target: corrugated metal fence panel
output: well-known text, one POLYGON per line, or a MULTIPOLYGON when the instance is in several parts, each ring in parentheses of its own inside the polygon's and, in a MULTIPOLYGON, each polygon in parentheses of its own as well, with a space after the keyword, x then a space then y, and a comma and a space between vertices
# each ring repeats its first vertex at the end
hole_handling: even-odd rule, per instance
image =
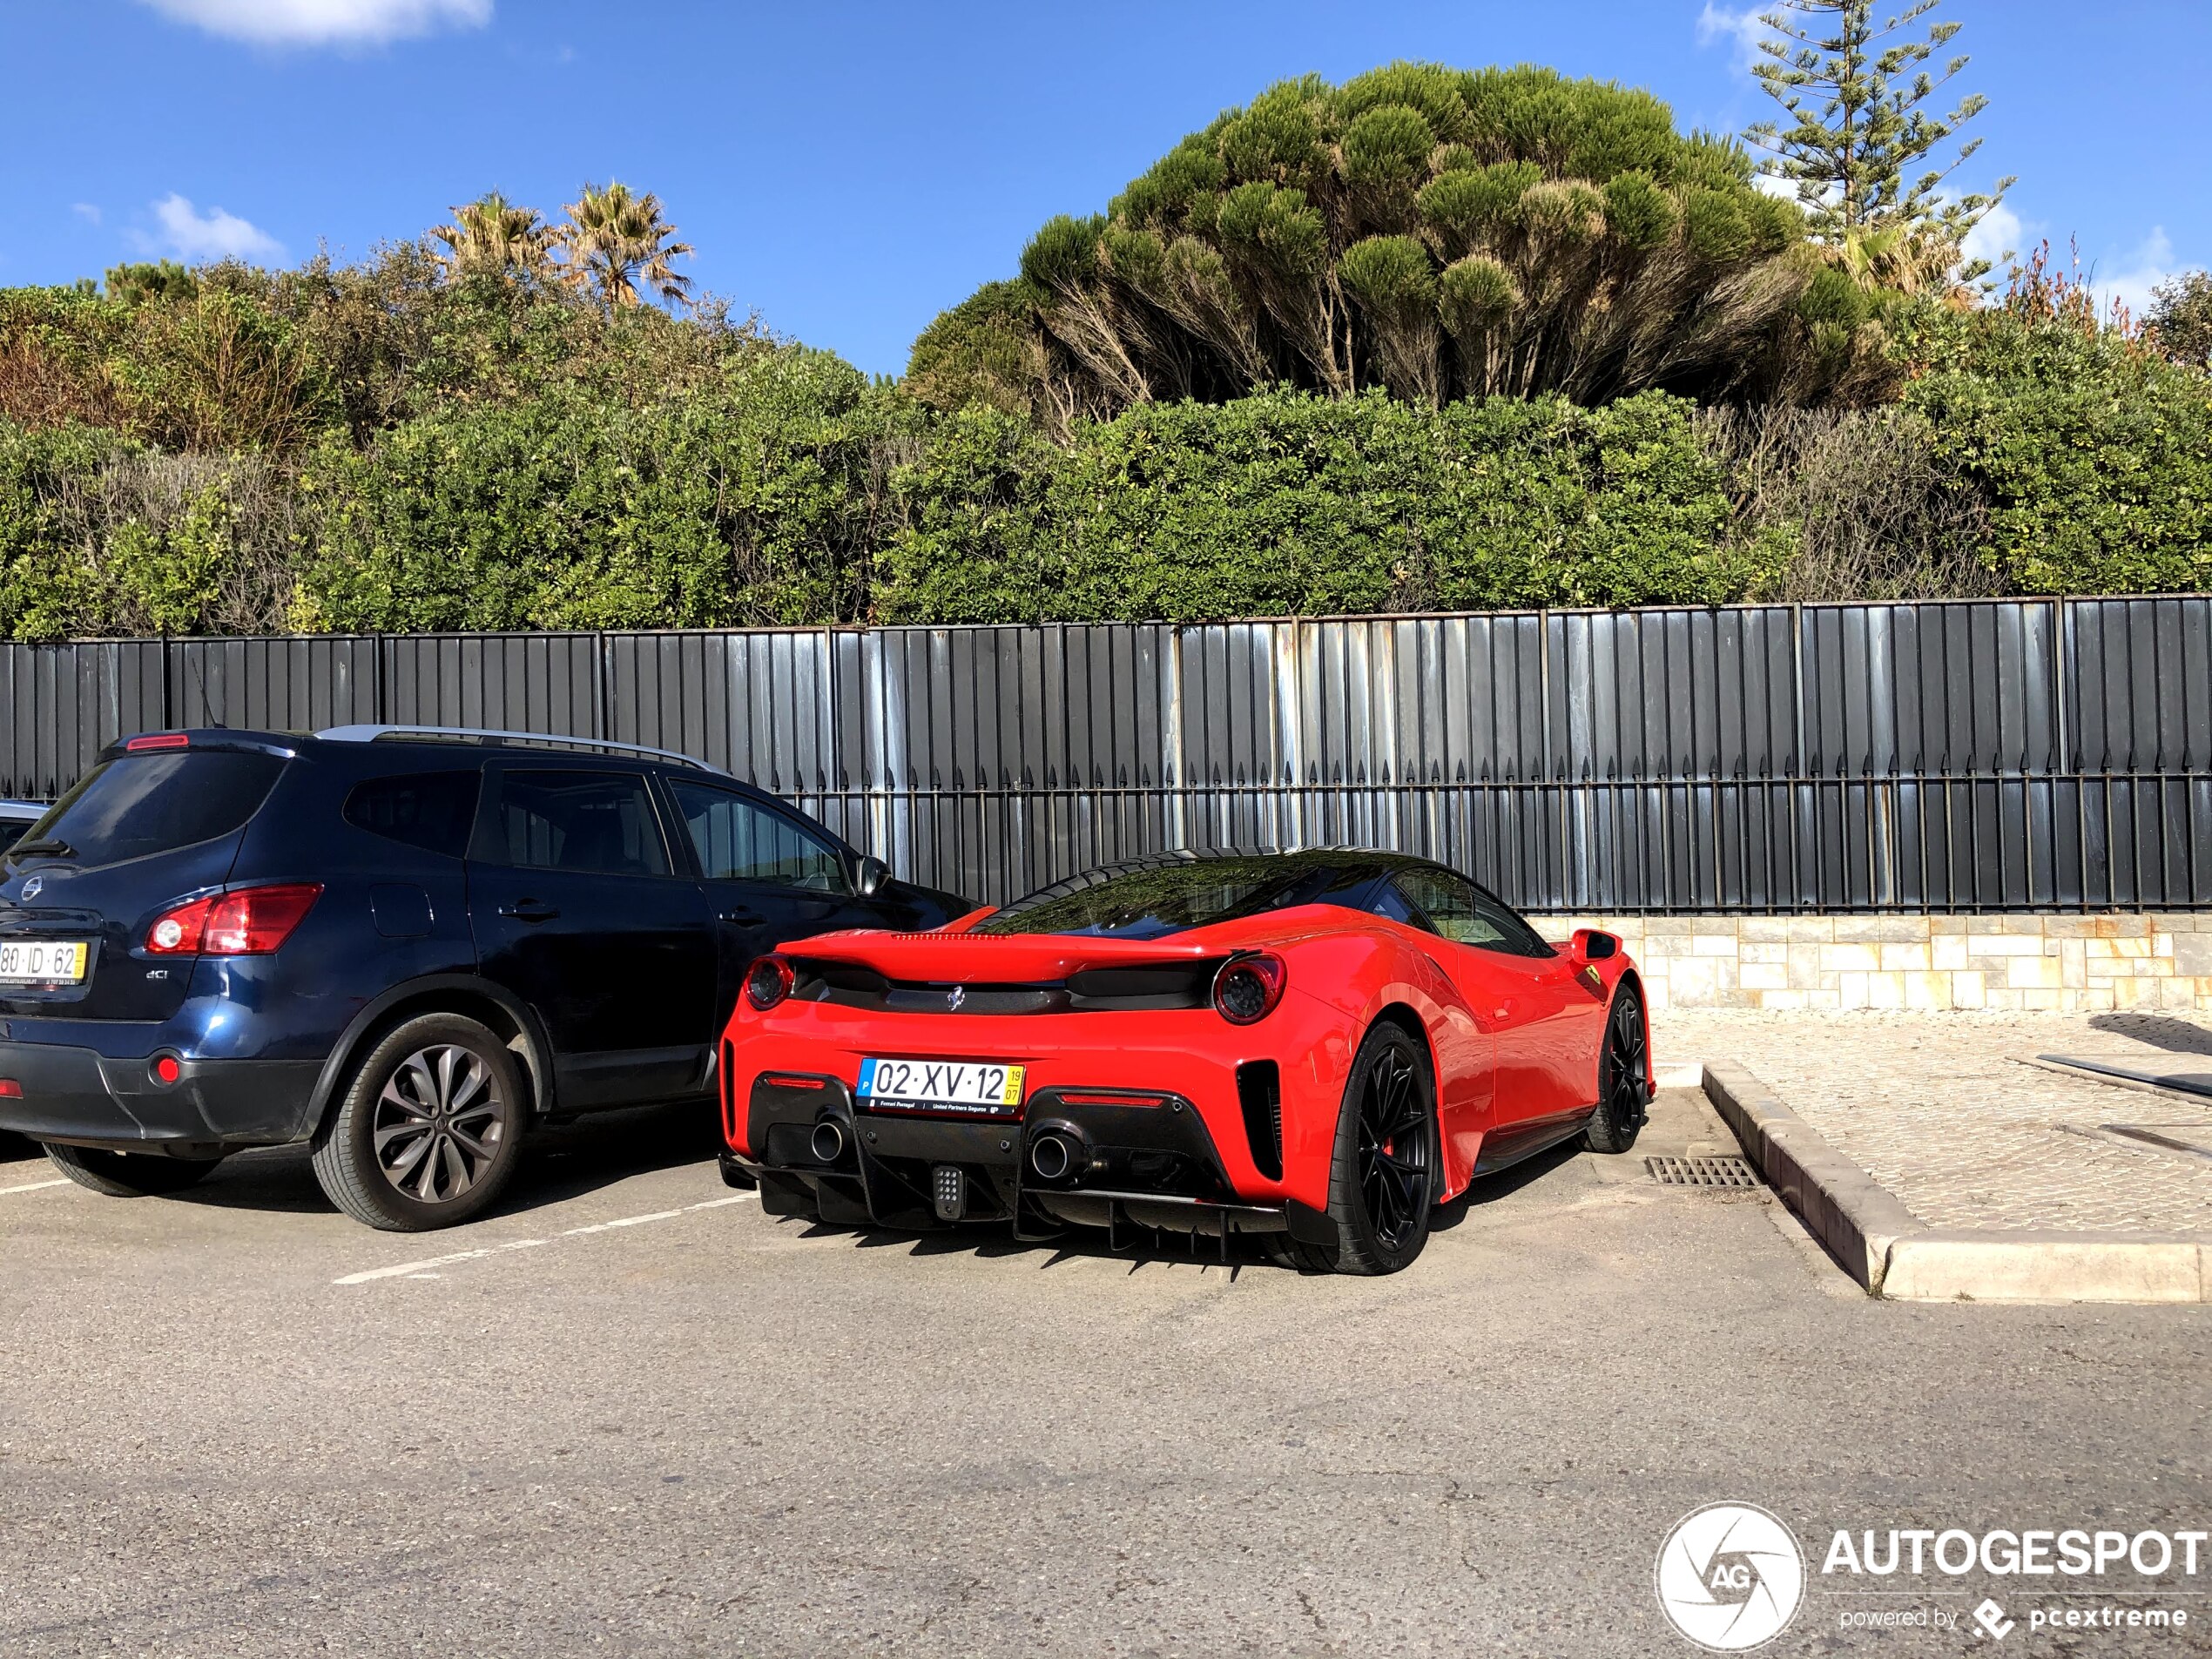
POLYGON ((395 637, 383 640, 382 719, 395 724, 456 725, 576 736, 603 736, 605 703, 604 651, 599 636, 549 634, 395 637))
POLYGON ((121 735, 167 724, 161 642, 100 641, 55 646, 0 643, 0 692, 7 705, 0 710, 0 730, 4 730, 6 774, 0 793, 34 799, 52 799, 80 774, 102 746, 121 735))
POLYGON ((372 637, 314 637, 276 639, 239 638, 174 641, 166 647, 170 697, 166 723, 180 726, 222 725, 274 730, 315 730, 335 725, 374 721, 379 716, 379 641, 372 637))
POLYGON ((692 753, 795 802, 914 878, 996 900, 1097 864, 1175 846, 1361 843, 1431 853, 1532 909, 1712 910, 2212 907, 2212 597, 2155 599, 1839 605, 1161 624, 1 644, 0 764, 9 792, 51 797, 117 734, 194 722, 297 728, 375 719, 607 737, 692 753))
POLYGON ((2079 778, 2064 808, 2069 846, 2080 872, 2084 903, 2121 907, 2212 904, 2212 597, 2080 601, 2067 607, 2064 711, 2070 749, 2066 765, 2079 778))

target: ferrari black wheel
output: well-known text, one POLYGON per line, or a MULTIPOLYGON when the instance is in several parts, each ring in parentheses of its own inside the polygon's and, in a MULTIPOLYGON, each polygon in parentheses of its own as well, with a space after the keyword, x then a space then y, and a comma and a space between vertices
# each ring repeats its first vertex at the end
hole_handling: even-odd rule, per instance
POLYGON ((1600 1098, 1584 1135, 1590 1150, 1616 1154, 1629 1151, 1648 1116, 1648 1034, 1642 1001, 1633 985, 1621 987, 1609 1015, 1599 1070, 1600 1098))
POLYGON ((1305 1245, 1285 1240, 1278 1256, 1300 1265, 1359 1275, 1379 1275, 1401 1271, 1420 1254, 1429 1233, 1440 1157, 1433 1080, 1426 1049, 1400 1027, 1382 1023, 1368 1033, 1352 1069, 1341 1109, 1332 1166, 1330 1213, 1338 1236, 1332 1246, 1305 1245))

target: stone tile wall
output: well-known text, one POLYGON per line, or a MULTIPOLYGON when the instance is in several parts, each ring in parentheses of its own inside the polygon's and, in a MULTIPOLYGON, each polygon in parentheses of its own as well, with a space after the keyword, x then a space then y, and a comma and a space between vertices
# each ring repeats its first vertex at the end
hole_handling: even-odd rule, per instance
POLYGON ((2212 1011, 2212 914, 1887 916, 1715 916, 1539 918, 1545 936, 1562 941, 1578 926, 1597 927, 1619 934, 1640 967, 1652 1007, 1743 1008, 1797 1011, 1871 1008, 1918 1010, 1992 1009, 2064 1012, 2146 1009, 2212 1011))

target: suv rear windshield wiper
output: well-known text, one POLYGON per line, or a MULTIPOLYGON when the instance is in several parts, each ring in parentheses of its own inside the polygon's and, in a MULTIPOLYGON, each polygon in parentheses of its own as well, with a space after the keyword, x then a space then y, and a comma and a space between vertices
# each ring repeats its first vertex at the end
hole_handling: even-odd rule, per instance
POLYGON ((76 857, 76 849, 67 842, 58 838, 46 837, 31 840, 19 841, 6 850, 10 855, 44 854, 65 858, 76 857))

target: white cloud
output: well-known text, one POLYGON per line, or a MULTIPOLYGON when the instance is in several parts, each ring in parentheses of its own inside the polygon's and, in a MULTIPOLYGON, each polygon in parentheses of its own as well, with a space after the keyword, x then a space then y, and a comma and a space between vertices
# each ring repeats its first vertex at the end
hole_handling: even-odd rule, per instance
POLYGON ((1755 4, 1739 12, 1713 3, 1713 0, 1706 0, 1696 22, 1696 39, 1702 47, 1723 39, 1732 42, 1735 55, 1740 65, 1747 68, 1761 60, 1757 44, 1770 33, 1761 18, 1763 5, 1755 4))
POLYGON ((222 36, 262 44, 374 44, 426 34, 445 27, 474 28, 487 25, 493 13, 493 0, 141 0, 166 15, 222 36))
POLYGON ((201 214, 189 199, 174 192, 151 206, 160 231, 158 236, 134 231, 131 238, 143 252, 167 253, 189 264, 232 258, 243 260, 281 258, 285 250, 276 239, 246 220, 216 206, 201 214))
POLYGON ((1987 210, 1967 233, 1961 246, 1967 262, 1986 260, 2000 277, 2010 258, 2026 253, 2026 227, 2018 212, 2000 202, 1987 210))
POLYGON ((103 212, 97 205, 82 202, 71 203, 71 212, 84 221, 96 227, 103 222, 103 212))
POLYGON ((2152 304, 2152 290, 2177 274, 2175 246, 2163 227, 2154 227, 2148 237, 2118 264, 2118 267, 2107 273, 2101 268, 2093 268, 2091 286, 2097 297, 2101 309, 2108 309, 2114 300, 2125 306, 2137 321, 2141 321, 2152 304))

